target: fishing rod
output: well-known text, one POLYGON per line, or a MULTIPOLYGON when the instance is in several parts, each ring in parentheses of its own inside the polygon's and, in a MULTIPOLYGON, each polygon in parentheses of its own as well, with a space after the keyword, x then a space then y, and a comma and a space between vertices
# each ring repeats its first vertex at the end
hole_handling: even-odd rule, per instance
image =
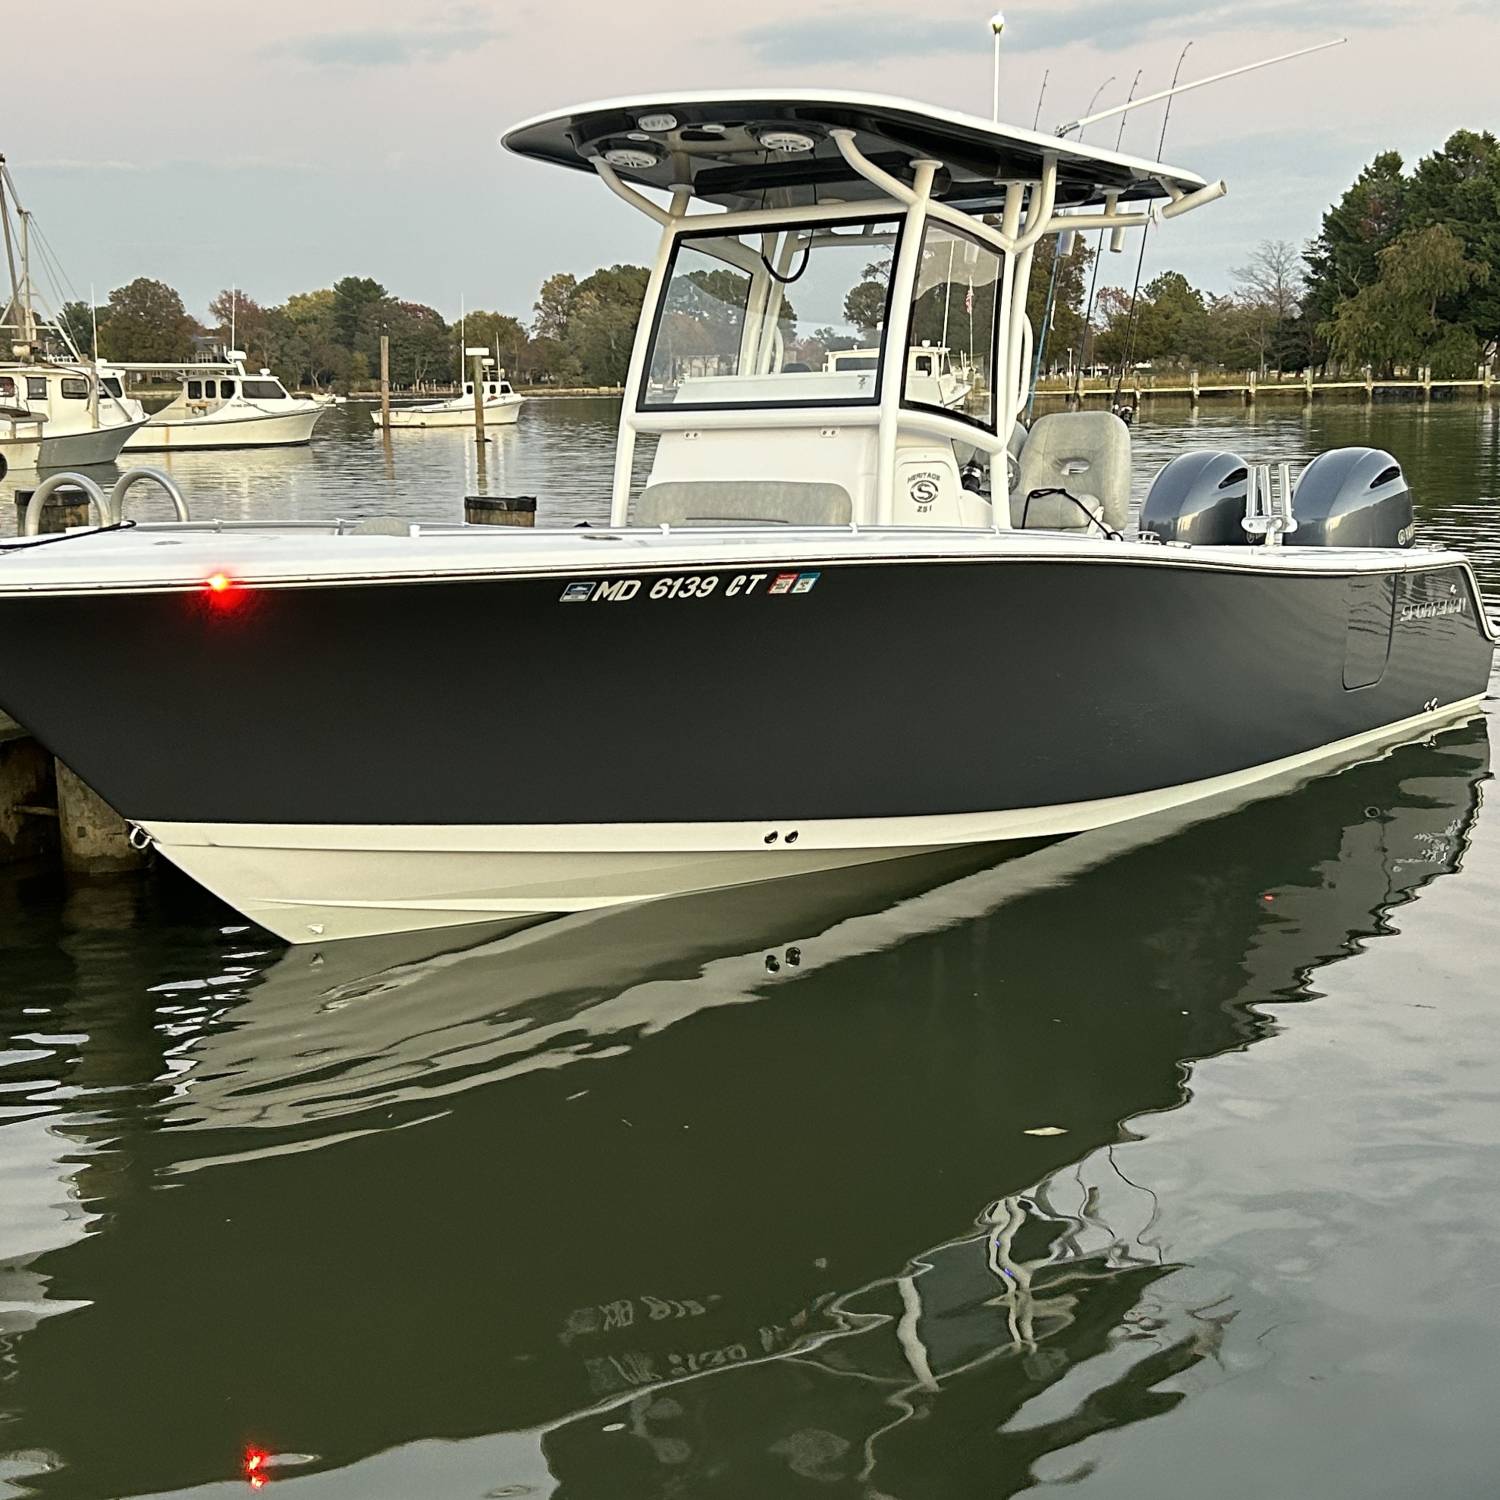
MULTIPOLYGON (((1125 374, 1133 349, 1137 304, 1149 227, 1149 222, 1142 230, 1138 259, 1127 319, 1125 346, 1122 351, 1119 372, 1111 403, 1112 408, 1117 408, 1125 374)), ((1157 151, 1157 161, 1161 160, 1164 150, 1173 99, 1177 91, 1177 79, 1186 56, 1193 43, 1188 41, 1179 55, 1173 77, 1173 87, 1158 97, 1166 97, 1166 102, 1157 151)))
POLYGON ((1175 81, 1170 88, 1078 119, 1056 128, 1055 133, 1059 138, 1125 111, 1163 100, 1211 84, 1346 43, 1347 37, 1342 37, 1241 66, 1180 85, 1175 81))
MULTIPOLYGON (((1104 251, 1106 232, 1102 228, 1098 234, 1091 272, 1089 292, 1083 321, 1079 329, 1074 362, 1076 368, 1080 371, 1079 378, 1081 388, 1083 358, 1091 325, 1097 291, 1100 265, 1104 251)), ((1127 121, 1122 109, 1115 147, 1116 152, 1120 150, 1127 121)), ((1144 69, 1138 70, 1132 83, 1126 102, 1127 107, 1133 99, 1144 69)))
MULTIPOLYGON (((1063 257, 1062 237, 1060 235, 1052 246, 1053 256, 1047 294, 1045 298, 1041 329, 1037 338, 1033 362, 1031 390, 1027 408, 1028 416, 1034 405, 1036 394, 1036 383, 1040 376, 1053 314, 1059 273, 1059 264, 1063 257)), ((1111 75, 1095 91, 1089 106, 1091 111, 1104 90, 1115 78, 1111 75)), ((1042 99, 1039 95, 1037 110, 1039 120, 1042 99)), ((1045 93, 1047 75, 1045 73, 1041 92, 1045 93)), ((1139 71, 1136 76, 1137 83, 1140 76, 1139 71)), ((1080 142, 1082 137, 1082 128, 1080 128, 1080 142)))

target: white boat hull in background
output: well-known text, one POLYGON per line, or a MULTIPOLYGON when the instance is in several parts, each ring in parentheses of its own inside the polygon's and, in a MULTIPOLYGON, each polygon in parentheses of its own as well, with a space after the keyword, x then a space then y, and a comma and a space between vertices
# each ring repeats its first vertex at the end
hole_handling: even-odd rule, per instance
POLYGON ((0 453, 8 470, 37 471, 78 468, 110 464, 116 461, 130 437, 144 425, 144 420, 44 437, 0 437, 0 453))
POLYGON ((185 419, 151 420, 123 445, 129 452, 301 445, 309 442, 326 406, 310 403, 306 408, 284 412, 266 413, 247 408, 223 407, 207 414, 185 419))
MULTIPOLYGON (((460 406, 393 408, 390 413, 390 428, 474 428, 474 407, 470 402, 460 406)), ((484 406, 484 421, 486 426, 510 425, 518 421, 520 410, 526 398, 517 397, 504 400, 486 402, 484 406)), ((382 415, 378 408, 371 414, 376 427, 382 426, 382 415)))

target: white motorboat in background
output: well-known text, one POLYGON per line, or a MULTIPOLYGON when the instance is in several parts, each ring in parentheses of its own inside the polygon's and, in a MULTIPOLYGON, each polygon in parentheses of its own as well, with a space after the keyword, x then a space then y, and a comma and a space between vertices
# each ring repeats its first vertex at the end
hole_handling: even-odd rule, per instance
POLYGON ((64 468, 111 463, 146 417, 138 404, 125 399, 119 380, 105 378, 91 362, 84 359, 71 331, 47 309, 31 273, 31 214, 20 205, 8 167, 0 155, 0 236, 5 246, 11 290, 0 311, 0 470, 64 468))
POLYGON ((0 453, 9 469, 68 468, 113 463, 127 441, 146 421, 139 404, 124 397, 117 378, 103 377, 87 365, 28 360, 0 364, 0 453))
MULTIPOLYGON (((439 402, 391 409, 390 428, 473 427, 475 422, 475 388, 472 380, 464 383, 461 395, 439 402)), ((485 425, 508 425, 516 422, 526 398, 515 393, 509 381, 502 377, 488 377, 483 381, 482 398, 485 425)), ((378 408, 371 414, 377 427, 383 425, 381 412, 378 408)))
POLYGON ((173 373, 181 379, 181 393, 167 406, 154 414, 125 445, 130 452, 280 446, 306 444, 329 403, 291 395, 270 370, 247 371, 244 352, 230 349, 224 362, 169 364, 113 362, 101 366, 101 374, 118 379, 129 373, 173 373))
MULTIPOLYGON (((963 408, 973 387, 973 371, 967 367, 955 369, 948 347, 924 342, 908 350, 906 389, 908 399, 924 405, 952 410, 963 408)), ((881 349, 873 346, 831 351, 825 356, 823 373, 876 372, 881 364, 881 349)))

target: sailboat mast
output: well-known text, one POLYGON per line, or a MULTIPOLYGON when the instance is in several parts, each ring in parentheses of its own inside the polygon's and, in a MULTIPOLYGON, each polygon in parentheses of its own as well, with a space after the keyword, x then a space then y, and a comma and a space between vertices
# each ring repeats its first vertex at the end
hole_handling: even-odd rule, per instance
POLYGON ((0 327, 12 317, 19 315, 20 289, 17 272, 9 211, 9 205, 14 193, 4 156, 0 156, 0 229, 3 233, 4 246, 11 287, 11 300, 6 309, 6 315, 0 322, 0 327))
POLYGON ((29 212, 18 207, 20 226, 22 290, 20 310, 22 342, 30 344, 35 341, 36 331, 30 268, 29 239, 29 212))

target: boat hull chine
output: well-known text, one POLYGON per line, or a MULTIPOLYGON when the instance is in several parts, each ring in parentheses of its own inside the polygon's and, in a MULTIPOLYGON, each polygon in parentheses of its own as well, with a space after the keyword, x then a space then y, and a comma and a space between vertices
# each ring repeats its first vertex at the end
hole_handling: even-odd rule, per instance
POLYGON ((515 825, 503 827, 147 824, 144 829, 163 854, 201 884, 286 941, 300 943, 548 916, 622 905, 896 859, 964 845, 1009 845, 1049 840, 1192 809, 1201 818, 1246 801, 1277 794, 1298 783, 1474 715, 1482 698, 1477 696, 1281 760, 1202 781, 1113 798, 964 815, 765 823, 678 825, 515 825))

